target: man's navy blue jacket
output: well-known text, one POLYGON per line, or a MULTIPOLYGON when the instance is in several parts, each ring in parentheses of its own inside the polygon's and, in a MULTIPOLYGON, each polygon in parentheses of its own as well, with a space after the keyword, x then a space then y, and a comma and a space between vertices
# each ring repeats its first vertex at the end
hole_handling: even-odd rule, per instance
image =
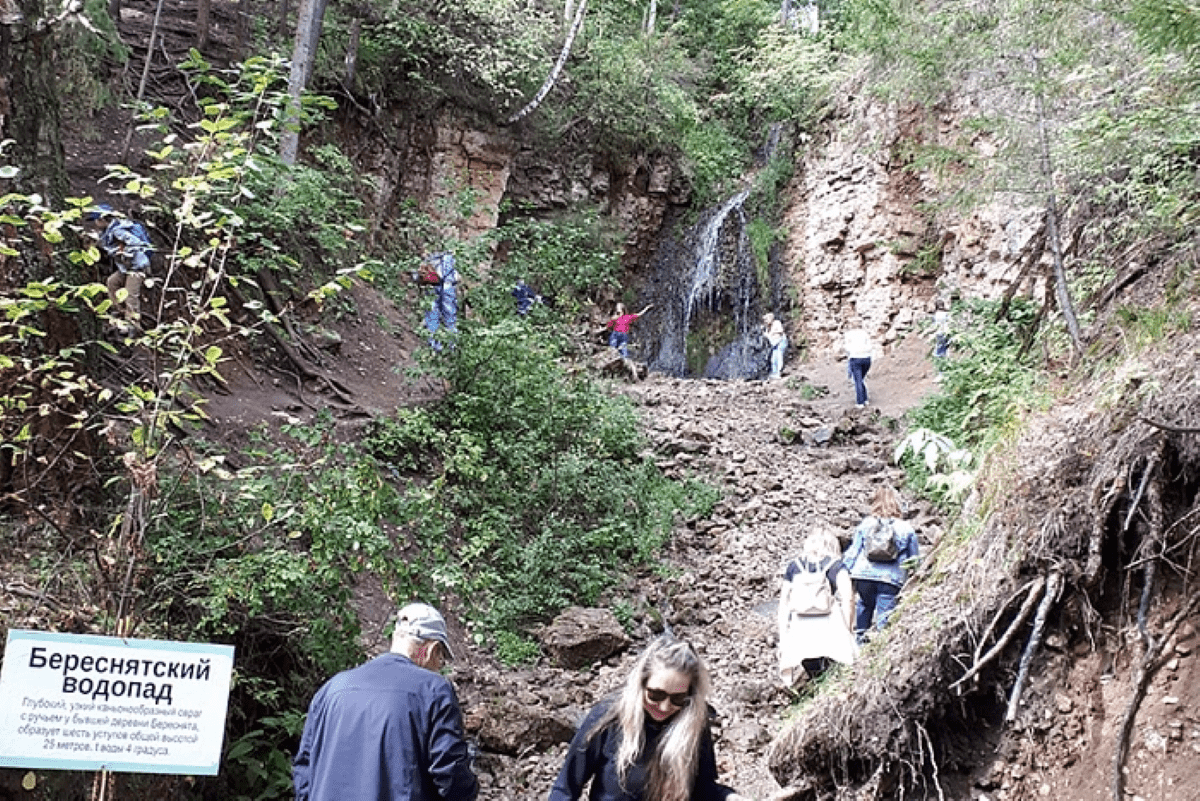
POLYGON ((331 678, 313 698, 292 769, 297 801, 474 801, 479 790, 463 735, 462 716, 452 685, 443 676, 420 667, 401 654, 388 653, 331 678))

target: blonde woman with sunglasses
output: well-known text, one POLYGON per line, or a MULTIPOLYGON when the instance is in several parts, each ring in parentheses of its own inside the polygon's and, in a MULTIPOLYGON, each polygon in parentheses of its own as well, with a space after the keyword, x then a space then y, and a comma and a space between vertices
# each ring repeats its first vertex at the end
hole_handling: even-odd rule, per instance
POLYGON ((590 780, 589 801, 745 801, 737 793, 717 782, 716 760, 709 724, 710 675, 691 644, 666 635, 653 641, 639 657, 622 690, 599 702, 584 719, 572 742, 564 764, 549 796, 550 801, 577 801, 590 780))

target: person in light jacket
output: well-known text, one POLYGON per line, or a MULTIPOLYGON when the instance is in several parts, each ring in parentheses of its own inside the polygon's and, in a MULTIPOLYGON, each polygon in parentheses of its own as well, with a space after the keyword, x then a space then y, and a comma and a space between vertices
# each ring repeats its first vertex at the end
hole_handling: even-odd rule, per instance
POLYGON ((763 316, 764 336, 770 348, 770 369, 769 380, 780 379, 788 340, 781 321, 775 318, 774 314, 768 313, 763 316))
POLYGON ((589 801, 747 801, 731 789, 718 783, 715 753, 710 728, 710 675, 697 653, 690 644, 667 635, 655 639, 639 657, 620 692, 601 701, 588 713, 577 731, 560 772, 550 792, 548 801, 578 801, 590 781, 589 801))
POLYGON ((863 643, 870 628, 883 629, 897 603, 898 594, 908 578, 908 572, 919 557, 919 547, 916 533, 912 526, 901 519, 902 509, 899 493, 892 486, 884 485, 877 490, 872 501, 871 512, 857 527, 851 544, 843 556, 843 562, 848 570, 858 597, 856 605, 855 631, 859 641, 863 643), (872 561, 865 552, 864 538, 878 521, 891 525, 897 548, 896 559, 888 561, 872 561))
POLYGON ((872 365, 872 342, 869 334, 862 326, 861 321, 857 320, 852 321, 852 327, 845 332, 843 346, 848 358, 847 369, 849 376, 854 383, 856 398, 856 406, 860 408, 865 406, 869 402, 869 398, 865 379, 872 365))

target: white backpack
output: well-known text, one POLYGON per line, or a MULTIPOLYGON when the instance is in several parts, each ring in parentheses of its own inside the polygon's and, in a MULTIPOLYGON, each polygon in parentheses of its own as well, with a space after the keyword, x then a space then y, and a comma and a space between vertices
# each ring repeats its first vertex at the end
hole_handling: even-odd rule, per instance
POLYGON ((829 614, 833 607, 834 596, 826 572, 832 560, 825 558, 818 565, 800 557, 793 562, 797 569, 791 579, 792 588, 789 597, 789 612, 802 616, 820 616, 829 614))

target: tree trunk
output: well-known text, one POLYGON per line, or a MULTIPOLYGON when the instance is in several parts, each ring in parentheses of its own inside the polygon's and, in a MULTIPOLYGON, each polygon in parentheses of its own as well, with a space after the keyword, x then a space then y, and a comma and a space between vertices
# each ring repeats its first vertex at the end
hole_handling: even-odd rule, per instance
POLYGON ((646 19, 643 30, 644 36, 651 36, 655 33, 657 10, 657 0, 649 0, 646 15, 646 19))
POLYGON ((202 52, 206 49, 209 40, 210 24, 211 0, 197 0, 197 10, 196 27, 197 31, 196 48, 202 52))
POLYGON ((284 116, 284 132, 281 138, 280 157, 285 164, 294 165, 298 156, 301 98, 311 75, 321 31, 327 0, 301 0, 298 12, 298 18, 288 87, 289 101, 284 116))
MULTIPOLYGON (((0 141, 13 140, 3 156, 4 162, 19 168, 21 172, 12 180, 11 189, 22 194, 40 194, 50 207, 59 207, 68 190, 65 167, 65 155, 60 134, 60 110, 53 67, 56 41, 54 28, 37 31, 33 27, 46 16, 43 0, 16 0, 5 4, 4 16, 0 21, 0 141)), ((30 253, 25 261, 39 263, 38 275, 29 278, 44 278, 49 271, 49 262, 40 254, 30 253)), ((0 180, 0 194, 6 193, 5 181, 0 180)))
POLYGON ((249 0, 238 0, 237 7, 237 31, 236 60, 240 61, 245 59, 249 49, 251 29, 252 12, 249 0))
MULTIPOLYGON (((143 99, 150 72, 154 54, 155 41, 158 35, 159 26, 164 0, 157 0, 156 9, 152 25, 146 53, 146 57, 135 100, 139 106, 143 99)), ((137 125, 136 111, 135 116, 130 121, 125 140, 121 159, 122 163, 127 163, 131 146, 133 133, 137 125)))
POLYGON ((355 18, 352 22, 350 27, 345 60, 345 73, 344 82, 348 93, 353 85, 356 74, 357 59, 361 34, 362 24, 361 18, 355 18))
MULTIPOLYGON (((1059 218, 1056 195, 1054 188, 1054 175, 1050 152, 1043 92, 1039 88, 1036 92, 1041 173, 1046 186, 1046 199, 1047 209, 1046 222, 1047 234, 1053 253, 1056 297, 1077 355, 1082 352, 1081 335, 1072 300, 1070 296, 1062 253, 1058 222, 1059 218)), ((1040 82, 1042 72, 1040 59, 1034 58, 1038 79, 1040 82)))
POLYGON ((505 124, 513 124, 526 116, 537 108, 549 93, 555 84, 569 55, 575 39, 581 29, 588 0, 580 0, 572 26, 564 42, 563 47, 558 58, 546 80, 534 98, 524 107, 507 120, 505 124))
POLYGON ((279 7, 279 14, 277 22, 277 35, 281 38, 286 35, 288 28, 288 19, 290 7, 289 0, 280 0, 279 7))

